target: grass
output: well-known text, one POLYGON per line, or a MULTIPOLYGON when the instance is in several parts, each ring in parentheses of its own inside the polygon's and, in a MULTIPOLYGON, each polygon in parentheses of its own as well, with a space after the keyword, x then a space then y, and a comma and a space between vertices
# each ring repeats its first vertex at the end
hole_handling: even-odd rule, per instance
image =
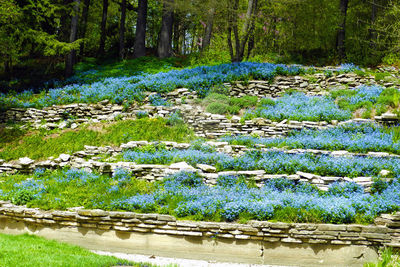
POLYGON ((380 115, 388 111, 399 112, 400 108, 400 91, 395 88, 384 88, 381 93, 372 98, 358 101, 350 101, 358 96, 357 90, 352 90, 344 89, 331 91, 331 96, 336 102, 341 109, 348 110, 355 114, 358 112, 361 113, 361 117, 366 118, 373 118, 374 115, 380 115))
POLYGON ((75 75, 69 80, 90 83, 112 77, 131 76, 143 73, 147 73, 151 74, 187 67, 189 62, 183 58, 177 58, 159 59, 155 57, 148 56, 135 59, 131 59, 127 60, 114 62, 115 61, 106 62, 99 65, 97 60, 94 58, 87 58, 82 62, 78 63, 75 67, 75 75))
POLYGON ((239 114, 240 110, 247 108, 256 106, 258 99, 256 96, 245 96, 240 98, 236 97, 230 97, 226 95, 215 93, 210 93, 204 100, 203 98, 202 104, 205 108, 206 112, 215 114, 228 115, 226 114, 234 115, 239 114))
POLYGON ((108 206, 114 201, 125 196, 130 196, 149 193, 154 190, 154 184, 143 180, 136 179, 127 173, 122 171, 112 177, 105 175, 99 175, 91 174, 80 170, 72 169, 68 170, 47 171, 37 170, 33 176, 33 181, 31 175, 24 175, 20 174, 0 177, 1 184, 0 185, 1 198, 5 200, 10 200, 17 205, 27 205, 31 207, 38 207, 46 210, 53 209, 64 210, 71 207, 83 206, 86 208, 95 208, 108 206))
POLYGON ((385 248, 381 253, 379 261, 375 263, 368 263, 364 264, 364 267, 399 267, 400 265, 400 256, 397 254, 393 253, 393 250, 390 248, 385 248))
POLYGON ((259 189, 254 184, 254 179, 246 180, 242 177, 228 176, 220 176, 217 180, 217 186, 209 187, 203 184, 202 178, 196 173, 180 173, 164 178, 163 181, 151 182, 135 178, 128 170, 118 169, 112 177, 75 169, 51 171, 36 170, 33 176, 19 174, 6 176, 0 176, 0 193, 1 199, 10 200, 17 205, 27 205, 27 207, 36 207, 46 210, 63 210, 73 207, 83 207, 88 209, 99 208, 105 210, 119 210, 146 213, 154 213, 169 214, 181 219, 211 221, 244 221, 252 219, 263 220, 274 220, 286 222, 339 223, 370 223, 377 215, 398 210, 398 182, 386 183, 380 186, 382 190, 373 190, 373 194, 369 196, 363 193, 363 189, 358 185, 352 183, 332 185, 327 192, 321 191, 314 186, 307 183, 299 183, 285 179, 273 179, 266 182, 263 188, 259 189), (356 203, 357 208, 353 208, 351 203, 356 203), (386 203, 378 207, 376 203, 386 203))
POLYGON ((182 123, 171 126, 167 126, 167 120, 160 118, 154 119, 144 118, 136 120, 127 120, 109 124, 102 123, 89 125, 85 125, 75 130, 57 130, 47 131, 43 130, 31 131, 26 131, 15 128, 0 128, 0 158, 8 161, 22 157, 29 157, 36 160, 46 158, 52 156, 56 157, 62 153, 72 153, 84 149, 84 145, 99 146, 111 145, 112 146, 118 146, 129 141, 140 140, 154 141, 159 140, 164 140, 181 142, 190 141, 195 139, 193 131, 182 123))
POLYGON ((119 265, 132 266, 153 266, 149 264, 135 263, 109 256, 103 256, 93 253, 86 249, 76 246, 49 240, 35 236, 26 234, 14 236, 15 235, 10 235, 0 234, 0 266, 11 266, 15 267, 20 266, 50 266, 54 267, 59 266, 77 266, 81 267, 86 266, 115 266, 119 265))

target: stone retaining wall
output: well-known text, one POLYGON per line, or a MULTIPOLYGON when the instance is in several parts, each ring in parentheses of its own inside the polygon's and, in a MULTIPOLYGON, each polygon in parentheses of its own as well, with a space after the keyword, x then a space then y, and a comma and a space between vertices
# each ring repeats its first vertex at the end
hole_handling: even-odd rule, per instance
MULTIPOLYGON (((352 181, 362 186, 368 193, 373 183, 373 177, 357 177, 353 178, 343 177, 326 177, 310 173, 298 172, 292 175, 281 174, 277 175, 266 174, 264 170, 242 171, 227 171, 217 172, 215 167, 203 164, 198 164, 193 167, 184 162, 176 163, 169 165, 141 164, 137 164, 133 162, 115 162, 115 157, 119 155, 124 150, 138 148, 149 145, 160 144, 164 144, 166 149, 175 149, 182 150, 190 148, 190 144, 163 141, 159 142, 136 141, 132 141, 117 147, 112 147, 108 146, 104 147, 85 146, 85 150, 76 152, 71 155, 67 154, 62 154, 57 158, 50 157, 48 160, 40 161, 35 161, 28 158, 21 158, 17 161, 5 162, 0 162, 0 173, 6 173, 11 174, 16 172, 27 173, 31 173, 37 168, 54 169, 58 169, 66 167, 79 168, 84 168, 90 171, 94 171, 110 175, 118 168, 124 168, 130 170, 135 177, 150 181, 161 180, 166 176, 181 171, 192 171, 197 172, 204 178, 204 182, 209 185, 215 185, 219 176, 226 175, 241 175, 254 180, 257 186, 261 187, 268 179, 285 178, 305 182, 315 185, 322 190, 328 190, 329 185, 334 182, 352 181)), ((333 157, 352 156, 364 156, 380 158, 399 158, 399 155, 382 152, 370 152, 365 154, 357 153, 351 153, 347 151, 330 151, 307 149, 295 149, 289 150, 273 148, 267 149, 259 144, 258 148, 265 151, 278 151, 289 154, 308 153, 316 155, 328 155, 333 157)), ((212 142, 210 141, 205 143, 213 147, 216 151, 228 154, 234 156, 239 156, 252 149, 243 146, 237 145, 230 145, 226 142, 212 142)), ((391 172, 382 169, 383 177, 391 172)))
MULTIPOLYGON (((240 117, 234 116, 229 119, 222 115, 206 113, 199 107, 194 106, 193 102, 197 97, 196 93, 184 88, 163 95, 176 106, 172 107, 156 106, 149 105, 146 99, 145 105, 139 106, 135 105, 125 109, 123 106, 112 104, 105 100, 95 104, 87 104, 83 103, 60 106, 53 106, 42 109, 27 108, 29 109, 13 108, 0 114, 0 124, 8 121, 30 123, 32 127, 49 129, 60 128, 76 128, 79 124, 89 122, 98 122, 104 120, 112 121, 118 119, 136 118, 139 112, 145 112, 151 117, 167 117, 177 111, 181 113, 185 122, 192 126, 199 137, 217 138, 228 133, 237 134, 255 134, 268 137, 285 136, 290 130, 306 128, 322 128, 330 124, 337 124, 337 121, 328 122, 290 121, 272 122, 271 120, 259 118, 242 122, 240 117)), ((345 83, 351 86, 372 82, 373 78, 361 78, 354 74, 344 74, 328 78, 321 74, 316 74, 314 78, 319 86, 313 87, 307 83, 308 78, 300 76, 277 77, 273 84, 263 81, 252 81, 245 87, 240 83, 234 83, 231 87, 231 94, 239 96, 248 95, 256 95, 260 97, 277 96, 286 90, 292 88, 312 94, 339 84, 345 83)), ((399 118, 394 114, 384 114, 376 118, 378 122, 393 124, 397 123, 399 118)))
POLYGON ((308 76, 279 76, 275 78, 273 82, 252 80, 245 83, 241 82, 225 83, 225 86, 230 89, 230 95, 241 97, 246 95, 268 97, 277 97, 287 90, 292 89, 304 92, 311 95, 319 95, 324 94, 326 90, 337 88, 355 87, 361 85, 370 85, 377 84, 387 87, 396 85, 394 83, 382 81, 375 81, 374 76, 362 77, 352 73, 336 75, 328 78, 325 74, 319 73, 308 76))
MULTIPOLYGON (((65 231, 78 231, 83 239, 89 231, 105 237, 110 232, 115 232, 117 237, 123 240, 128 240, 135 236, 146 237, 147 242, 152 237, 173 238, 163 244, 165 250, 173 248, 176 253, 180 253, 191 250, 175 251, 183 248, 176 244, 178 239, 184 242, 190 240, 191 245, 198 244, 202 247, 198 252, 200 256, 204 249, 209 249, 208 242, 213 244, 208 254, 218 252, 218 247, 228 243, 231 251, 238 254, 232 257, 229 261, 240 261, 241 254, 251 253, 256 261, 250 261, 256 263, 273 263, 279 260, 280 265, 289 262, 282 258, 273 260, 269 257, 263 257, 277 252, 281 246, 286 246, 286 250, 307 249, 313 248, 314 255, 306 260, 307 264, 302 264, 301 253, 296 254, 297 262, 291 264, 307 265, 314 264, 331 265, 337 259, 331 258, 320 261, 319 249, 338 251, 345 249, 352 252, 352 258, 342 254, 340 264, 351 265, 359 265, 366 261, 376 257, 375 249, 386 246, 393 247, 400 247, 400 213, 393 215, 383 215, 376 220, 377 225, 333 225, 329 224, 277 223, 262 221, 250 221, 246 224, 207 222, 181 221, 170 215, 154 214, 141 214, 130 212, 123 212, 76 209, 72 211, 48 211, 20 206, 16 206, 7 202, 0 201, 0 231, 11 232, 15 233, 28 231, 39 234, 43 232, 43 228, 56 229, 54 238, 61 237, 65 231)), ((130 252, 144 249, 132 246, 130 252)), ((153 245, 161 250, 157 253, 163 252, 159 243, 153 245)), ((150 249, 152 244, 146 244, 150 249)))

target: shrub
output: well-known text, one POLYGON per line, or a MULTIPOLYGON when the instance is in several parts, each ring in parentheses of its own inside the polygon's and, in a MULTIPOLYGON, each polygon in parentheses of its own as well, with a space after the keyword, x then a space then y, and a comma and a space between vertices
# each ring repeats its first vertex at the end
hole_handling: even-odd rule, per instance
POLYGON ((214 114, 222 114, 220 115, 228 114, 229 112, 229 105, 227 104, 219 103, 215 102, 210 104, 206 107, 206 112, 208 112, 214 114))

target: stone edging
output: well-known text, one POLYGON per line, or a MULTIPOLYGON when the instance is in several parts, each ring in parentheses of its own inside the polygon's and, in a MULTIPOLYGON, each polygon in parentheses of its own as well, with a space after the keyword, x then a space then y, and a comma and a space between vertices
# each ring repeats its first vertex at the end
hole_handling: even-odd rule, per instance
MULTIPOLYGON (((250 221, 246 224, 209 222, 180 221, 171 215, 153 214, 141 214, 130 212, 123 212, 96 210, 75 209, 75 211, 44 211, 39 209, 13 205, 8 202, 0 201, 0 231, 6 232, 11 230, 15 223, 19 224, 20 230, 24 228, 21 223, 30 229, 40 229, 49 227, 60 233, 66 229, 75 229, 84 234, 89 230, 102 234, 113 230, 117 233, 136 234, 149 237, 153 235, 177 238, 191 238, 198 241, 203 240, 208 242, 212 241, 215 245, 228 242, 255 242, 271 249, 281 245, 292 246, 300 245, 304 247, 325 246, 332 248, 351 248, 361 247, 373 249, 386 246, 400 248, 400 213, 393 215, 383 215, 375 220, 377 225, 344 225, 266 222, 262 221, 250 221)), ((167 244, 174 247, 175 243, 167 244)))

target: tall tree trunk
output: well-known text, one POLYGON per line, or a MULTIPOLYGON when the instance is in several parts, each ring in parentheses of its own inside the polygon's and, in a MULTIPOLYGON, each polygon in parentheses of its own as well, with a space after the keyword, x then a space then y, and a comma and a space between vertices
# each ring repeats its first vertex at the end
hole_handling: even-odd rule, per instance
POLYGON ((98 56, 100 57, 104 56, 105 49, 106 33, 107 15, 108 11, 108 7, 109 3, 108 0, 103 0, 103 9, 101 25, 100 36, 100 41, 99 45, 98 56))
POLYGON ((136 58, 141 57, 146 55, 146 48, 145 44, 146 32, 147 17, 148 1, 146 0, 139 0, 138 7, 138 11, 136 28, 136 32, 134 44, 134 57, 136 58))
POLYGON ((175 54, 180 54, 180 45, 179 41, 180 37, 181 16, 176 13, 174 14, 173 29, 173 50, 175 54))
MULTIPOLYGON (((76 41, 77 37, 78 23, 78 14, 79 10, 80 0, 74 0, 74 15, 72 16, 71 23, 71 28, 69 42, 71 43, 75 41, 76 41)), ((76 50, 70 50, 68 57, 67 55, 65 74, 66 77, 70 77, 73 73, 73 67, 76 61, 76 50)))
POLYGON ((121 16, 120 20, 119 39, 119 55, 121 60, 123 60, 125 57, 125 29, 126 11, 126 0, 122 0, 121 3, 121 16))
POLYGON ((160 58, 166 58, 172 56, 172 34, 173 18, 173 14, 172 5, 174 2, 174 0, 164 0, 163 7, 162 23, 159 38, 157 53, 160 58))
POLYGON ((346 22, 347 12, 349 0, 340 0, 340 4, 341 20, 337 34, 337 51, 340 61, 341 61, 346 58, 345 39, 345 32, 346 22))
POLYGON ((85 53, 85 40, 87 28, 88 15, 89 15, 90 0, 84 0, 84 4, 82 14, 82 26, 80 36, 83 40, 81 45, 80 48, 80 56, 83 57, 85 53))
POLYGON ((376 37, 375 24, 377 12, 377 6, 375 2, 377 0, 372 0, 371 5, 371 24, 369 30, 369 34, 370 46, 371 48, 375 48, 376 44, 376 37))
POLYGON ((215 13, 216 11, 215 7, 211 7, 209 11, 208 12, 206 26, 202 43, 201 49, 202 51, 207 50, 207 49, 209 46, 211 41, 212 33, 213 26, 215 13))
POLYGON ((245 48, 248 41, 251 30, 250 26, 253 22, 254 18, 254 13, 256 9, 257 4, 257 0, 248 0, 248 8, 245 16, 245 20, 242 28, 241 33, 239 33, 238 24, 238 16, 239 0, 234 0, 232 7, 229 3, 228 12, 228 45, 230 52, 232 62, 239 62, 243 60, 245 48), (235 46, 233 46, 231 36, 233 31, 235 46))

